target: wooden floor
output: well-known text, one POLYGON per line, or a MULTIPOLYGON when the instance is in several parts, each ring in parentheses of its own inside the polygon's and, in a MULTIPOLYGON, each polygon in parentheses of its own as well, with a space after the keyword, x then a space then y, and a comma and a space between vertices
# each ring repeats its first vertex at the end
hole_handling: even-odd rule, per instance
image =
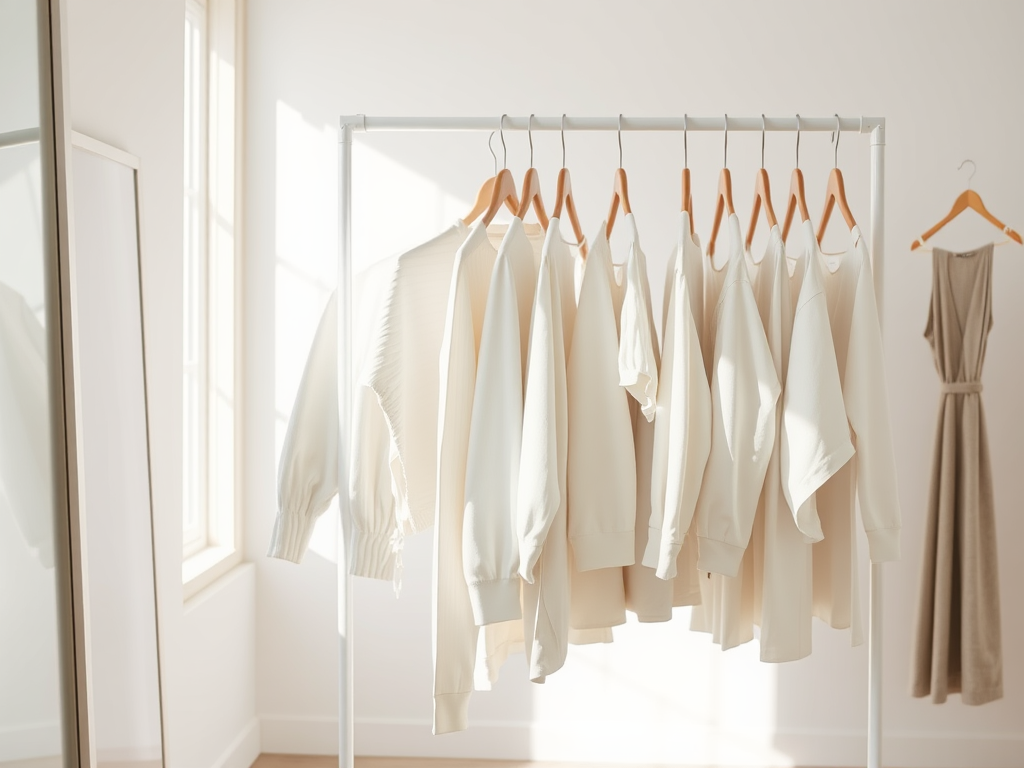
MULTIPOLYGON (((640 766, 632 766, 601 764, 534 762, 432 758, 355 757, 355 768, 558 768, 643 768, 640 766)), ((337 768, 338 760, 336 756, 304 756, 263 754, 257 760, 251 768, 337 768)))

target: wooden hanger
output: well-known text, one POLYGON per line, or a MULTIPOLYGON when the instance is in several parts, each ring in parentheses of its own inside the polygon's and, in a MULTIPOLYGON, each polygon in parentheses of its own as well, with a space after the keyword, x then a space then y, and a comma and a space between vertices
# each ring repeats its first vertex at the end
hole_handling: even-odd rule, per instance
POLYGON ((753 208, 745 242, 745 249, 750 250, 759 214, 763 207, 768 224, 770 228, 777 226, 777 221, 771 201, 769 177, 764 167, 765 131, 764 126, 765 117, 762 113, 762 150, 761 167, 757 173, 755 185, 753 208))
POLYGON ((628 194, 628 182, 626 173, 622 166, 621 120, 623 115, 619 114, 618 142, 619 148, 619 167, 615 173, 612 199, 606 225, 606 237, 610 238, 618 209, 621 204, 624 215, 629 215, 631 211, 628 194))
MULTIPOLYGON (((487 210, 483 214, 482 222, 485 227, 490 225, 502 205, 508 205, 511 211, 518 212, 519 204, 514 181, 511 173, 506 167, 499 171, 495 177, 487 210)), ((507 152, 503 134, 503 122, 505 115, 502 115, 499 132, 507 161, 507 152)))
POLYGON ((587 253, 587 247, 583 230, 578 218, 572 190, 570 174, 565 164, 565 149, 564 128, 565 116, 563 113, 561 134, 563 155, 562 160, 562 167, 558 175, 556 185, 556 197, 555 206, 550 217, 560 219, 564 207, 566 212, 579 248, 581 257, 585 260, 587 253))
POLYGON ((723 168, 720 174, 715 211, 712 230, 706 253, 711 258, 714 254, 716 240, 724 212, 731 216, 735 212, 732 195, 731 174, 727 166, 727 145, 728 119, 726 114, 725 119, 725 145, 723 168))
POLYGON ((839 118, 836 114, 837 125, 835 135, 835 156, 834 167, 829 175, 825 205, 820 223, 817 232, 817 240, 821 242, 834 206, 838 205, 847 226, 851 229, 855 226, 856 222, 849 207, 845 192, 845 187, 842 174, 838 167, 837 161, 839 140, 840 136, 839 118))
MULTIPOLYGON (((491 141, 495 132, 491 132, 488 142, 488 147, 494 159, 494 175, 486 180, 479 189, 473 206, 467 215, 462 218, 463 223, 467 225, 471 224, 482 213, 488 208, 493 192, 495 181, 497 177, 497 159, 491 146, 491 141)), ((513 201, 507 198, 504 203, 508 206, 511 213, 515 214, 517 210, 513 205, 513 201)))
POLYGON ((689 215, 689 230, 691 237, 694 232, 690 172, 688 168, 687 124, 687 117, 685 113, 683 117, 684 125, 684 166, 681 177, 681 212, 687 212, 689 215))
MULTIPOLYGON (((969 187, 975 171, 973 169, 968 181, 968 188, 957 197, 949 213, 940 221, 925 233, 912 244, 911 250, 916 250, 948 223, 968 209, 974 210, 995 226, 1002 230, 1011 239, 1020 244, 1022 243, 1021 235, 1006 225, 988 211, 979 194, 969 187)), ((959 171, 965 163, 970 162, 977 168, 972 160, 966 160, 958 166, 959 171)))
POLYGON ((546 231, 550 223, 542 200, 539 175, 533 165, 532 121, 533 113, 528 118, 528 132, 530 147, 530 164, 523 181, 518 209, 515 215, 522 220, 532 206, 542 228, 546 231))
POLYGON ((797 114, 796 165, 791 176, 791 181, 786 212, 782 229, 782 240, 786 241, 795 211, 799 209, 801 222, 809 221, 810 217, 806 201, 804 178, 799 166, 800 117, 797 114))

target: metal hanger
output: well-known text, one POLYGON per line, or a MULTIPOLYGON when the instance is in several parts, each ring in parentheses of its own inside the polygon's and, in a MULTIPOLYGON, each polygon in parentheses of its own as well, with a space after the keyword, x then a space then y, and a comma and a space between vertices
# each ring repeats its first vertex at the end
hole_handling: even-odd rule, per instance
POLYGON ((612 199, 606 225, 606 236, 610 238, 618 209, 621 204, 624 215, 629 215, 631 211, 628 194, 628 185, 626 173, 622 166, 622 144, 621 133, 622 113, 618 117, 618 132, 619 166, 615 173, 612 199))
POLYGON ((834 206, 837 204, 847 225, 851 229, 856 226, 856 222, 849 207, 845 191, 845 187, 842 174, 838 167, 838 148, 841 132, 839 115, 835 113, 836 121, 836 130, 833 135, 835 144, 834 167, 829 175, 825 205, 817 233, 817 240, 821 242, 834 206))
MULTIPOLYGON (((482 213, 486 210, 489 205, 498 171, 496 155, 492 146, 493 135, 497 132, 493 131, 489 134, 488 143, 488 148, 492 156, 494 164, 494 170, 493 175, 482 184, 478 192, 473 206, 467 215, 462 218, 463 223, 467 225, 471 224, 482 213)), ((512 208, 511 201, 506 200, 506 205, 508 205, 511 212, 515 214, 516 210, 512 208)))
POLYGON ((560 218, 564 206, 566 212, 579 248, 581 257, 585 259, 587 254, 587 248, 584 233, 578 218, 572 190, 570 174, 566 166, 565 140, 564 127, 566 115, 562 114, 561 122, 562 166, 557 177, 555 205, 550 218, 560 218))
POLYGON ((714 256, 715 243, 724 212, 731 216, 735 213, 732 195, 731 176, 727 163, 728 127, 728 114, 724 115, 724 145, 723 168, 720 174, 717 195, 714 220, 711 234, 706 252, 709 257, 714 256))
POLYGON ((530 165, 524 177, 518 209, 516 216, 522 220, 532 205, 534 211, 543 229, 547 231, 549 220, 542 199, 539 175, 533 164, 532 120, 534 115, 530 114, 528 121, 528 135, 530 150, 530 165))
POLYGON ((794 212, 799 209, 801 222, 808 221, 810 217, 806 201, 804 178, 799 166, 800 122, 800 117, 797 113, 796 118, 797 123, 796 142, 796 156, 795 167, 791 177, 791 182, 789 191, 787 207, 782 230, 783 242, 787 239, 794 212))
POLYGON ((503 162, 504 166, 495 177, 490 202, 482 220, 483 226, 489 226, 502 205, 508 205, 513 212, 517 212, 519 207, 515 184, 511 173, 507 168, 507 147, 504 140, 503 127, 504 120, 507 114, 503 114, 500 119, 499 126, 499 132, 503 149, 503 162))
POLYGON ((752 214, 745 242, 745 249, 750 249, 759 214, 763 206, 766 219, 770 228, 777 226, 777 222, 771 201, 769 178, 764 166, 765 144, 765 116, 762 112, 762 133, 761 166, 756 176, 752 214))

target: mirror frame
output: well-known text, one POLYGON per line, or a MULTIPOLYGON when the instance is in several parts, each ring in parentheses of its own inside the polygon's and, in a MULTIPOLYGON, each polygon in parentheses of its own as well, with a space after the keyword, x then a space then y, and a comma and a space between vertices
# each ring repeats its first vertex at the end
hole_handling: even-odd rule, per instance
POLYGON ((92 766, 94 762, 90 733, 87 660, 85 656, 84 541, 80 510, 80 448, 77 428, 76 353, 73 328, 71 198, 70 170, 71 150, 66 0, 36 0, 40 89, 40 157, 43 199, 52 204, 42 206, 48 371, 52 449, 56 588, 58 612, 63 758, 65 765, 92 766))

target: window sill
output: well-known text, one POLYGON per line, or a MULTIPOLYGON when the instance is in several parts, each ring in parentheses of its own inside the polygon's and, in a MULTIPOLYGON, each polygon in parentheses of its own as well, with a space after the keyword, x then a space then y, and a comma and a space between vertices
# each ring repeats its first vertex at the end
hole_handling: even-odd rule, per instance
POLYGON ((223 546, 210 546, 185 559, 182 564, 183 600, 187 600, 226 574, 243 560, 241 552, 235 548, 223 546))

